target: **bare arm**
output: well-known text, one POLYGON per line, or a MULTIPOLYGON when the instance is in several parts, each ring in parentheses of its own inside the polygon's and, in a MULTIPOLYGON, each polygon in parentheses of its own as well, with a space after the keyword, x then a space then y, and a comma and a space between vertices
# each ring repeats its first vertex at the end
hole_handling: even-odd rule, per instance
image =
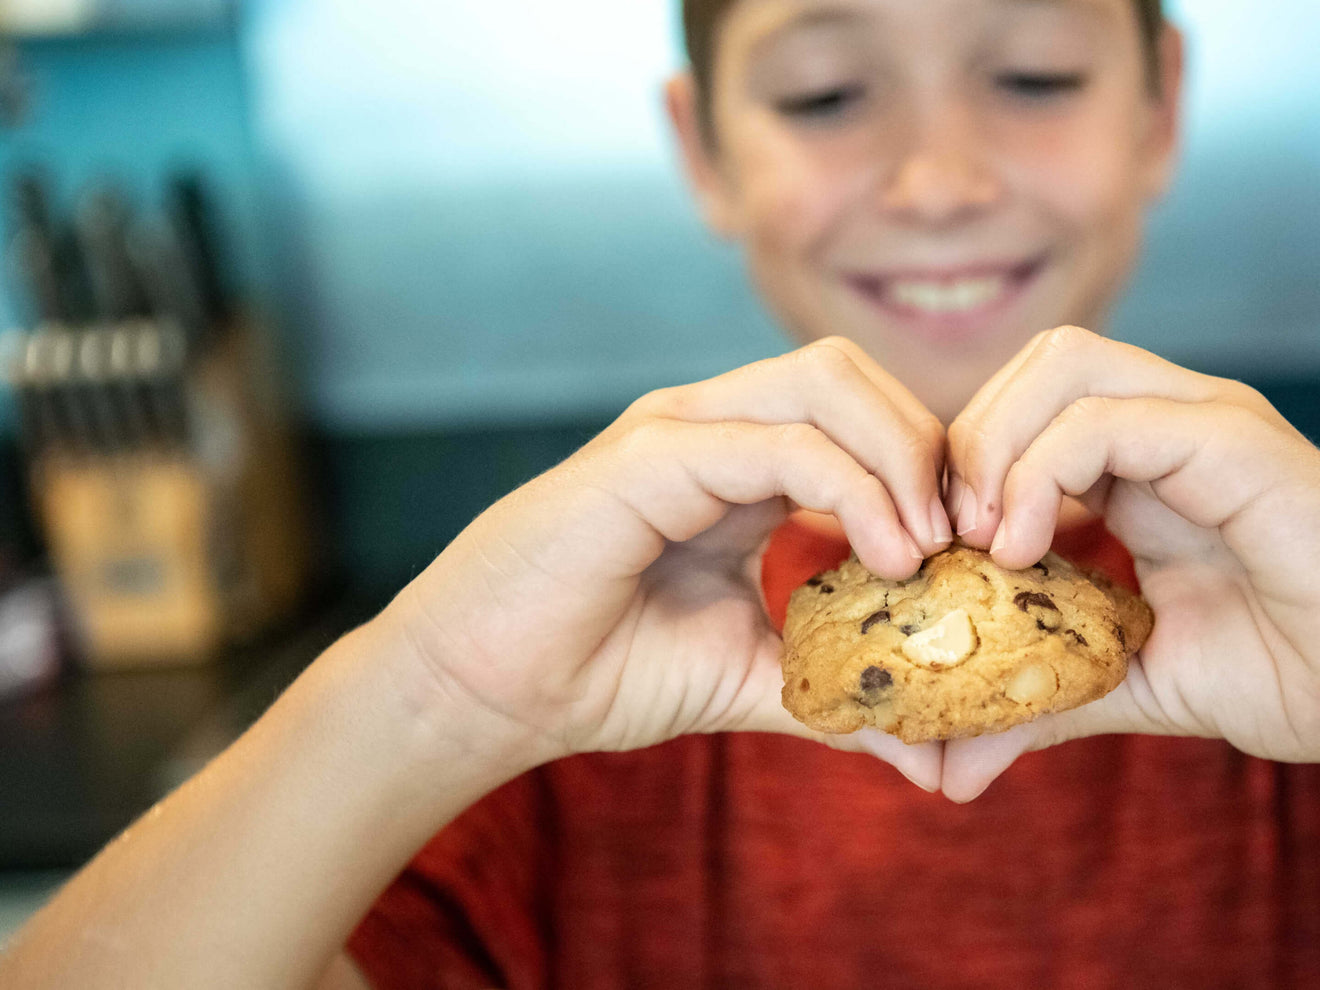
MULTIPOLYGON (((574 752, 636 749, 687 733, 745 730, 786 732, 819 739, 781 707, 780 641, 764 615, 757 586, 761 545, 794 504, 839 517, 862 560, 878 573, 902 578, 951 537, 938 494, 943 428, 914 398, 853 345, 836 339, 705 382, 649 395, 576 455, 484 512, 376 619, 334 645, 235 745, 110 845, 28 924, 0 969, 5 988, 95 987, 280 988, 351 982, 353 968, 335 954, 381 890, 436 830, 483 794, 526 769, 574 752)), ((878 755, 930 790, 939 784, 940 753, 933 744, 908 748, 891 736, 865 730, 832 743, 878 755)))

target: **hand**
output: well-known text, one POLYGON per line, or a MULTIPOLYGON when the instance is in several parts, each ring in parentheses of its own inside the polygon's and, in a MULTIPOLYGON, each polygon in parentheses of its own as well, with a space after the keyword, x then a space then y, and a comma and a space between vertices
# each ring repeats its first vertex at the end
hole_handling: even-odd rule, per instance
MULTIPOLYGON (((746 730, 785 732, 822 740, 782 709, 781 641, 768 624, 759 589, 760 558, 767 538, 794 506, 836 515, 862 561, 876 573, 896 579, 913 575, 921 559, 952 541, 940 494, 944 445, 943 427, 916 399, 851 342, 832 338, 703 383, 651 393, 570 459, 497 503, 463 532, 381 617, 408 632, 412 670, 424 672, 417 694, 436 713, 481 712, 481 729, 511 758, 532 764, 575 752, 640 748, 686 733, 746 730)), ((910 747, 873 730, 826 740, 835 746, 871 751, 929 790, 939 786, 939 746, 910 747)))
POLYGON ((1132 552, 1144 596, 1156 612, 1155 630, 1117 691, 1089 706, 1039 719, 1000 735, 950 742, 945 753, 942 789, 955 800, 972 799, 1022 753, 1074 738, 1119 732, 1217 737, 1250 754, 1283 761, 1320 761, 1320 501, 1320 453, 1258 393, 1241 383, 1191 372, 1133 347, 1070 326, 1039 335, 982 388, 949 429, 949 504, 960 535, 1010 569, 1034 564, 1050 546, 1063 495, 1079 497, 1132 552))

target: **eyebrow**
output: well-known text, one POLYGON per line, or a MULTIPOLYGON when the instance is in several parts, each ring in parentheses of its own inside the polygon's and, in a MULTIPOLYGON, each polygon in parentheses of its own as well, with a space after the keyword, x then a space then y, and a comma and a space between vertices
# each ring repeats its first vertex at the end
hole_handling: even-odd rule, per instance
POLYGON ((1019 7, 1037 7, 1070 8, 1090 15, 1113 16, 1113 7, 1098 0, 995 0, 1000 6, 1019 7))
POLYGON ((854 25, 867 19, 867 15, 858 10, 844 7, 820 8, 802 11, 784 18, 777 24, 768 28, 752 42, 750 48, 753 55, 772 45, 786 34, 806 29, 854 25))
MULTIPOLYGON (((805 10, 784 18, 781 22, 765 30, 763 34, 752 42, 751 49, 753 54, 771 45, 784 35, 795 31, 820 27, 851 26, 868 19, 869 15, 856 8, 840 6, 805 10)), ((1098 0, 994 0, 1001 7, 1037 7, 1071 9, 1091 15, 1110 16, 1113 9, 1098 0)))

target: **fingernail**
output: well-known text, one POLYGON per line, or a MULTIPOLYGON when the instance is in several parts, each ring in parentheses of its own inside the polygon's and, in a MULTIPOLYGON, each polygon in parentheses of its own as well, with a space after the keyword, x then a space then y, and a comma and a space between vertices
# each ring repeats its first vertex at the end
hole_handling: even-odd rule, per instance
POLYGON ((930 794, 936 793, 939 789, 938 787, 932 787, 922 783, 902 770, 899 770, 900 774, 911 783, 927 793, 930 794))
POLYGON ((936 544, 946 544, 952 542, 952 533, 948 516, 938 493, 931 500, 930 515, 932 539, 936 544))
POLYGON ((893 767, 908 781, 928 793, 936 793, 939 789, 939 773, 935 772, 936 782, 933 786, 921 782, 904 769, 894 762, 896 752, 904 748, 894 737, 874 728, 864 727, 853 737, 862 751, 893 767))
POLYGON ((925 560, 924 556, 909 534, 904 534, 906 546, 911 557, 918 562, 925 560))
POLYGON ((993 555, 1002 549, 1006 545, 1008 540, 1007 531, 1007 519, 1004 518, 997 529, 991 545, 990 552, 993 555))
POLYGON ((957 534, 963 536, 975 529, 977 524, 978 502, 975 491, 967 486, 957 517, 957 534))
POLYGON ((957 519, 965 493, 965 487, 960 477, 955 474, 950 476, 948 491, 948 518, 952 520, 957 519))

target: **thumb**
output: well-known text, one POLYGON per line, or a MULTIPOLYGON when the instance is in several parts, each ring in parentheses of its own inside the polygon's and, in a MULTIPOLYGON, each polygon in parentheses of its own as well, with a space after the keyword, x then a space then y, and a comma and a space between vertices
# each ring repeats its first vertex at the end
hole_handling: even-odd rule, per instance
POLYGON ((980 795, 1024 753, 1044 749, 1070 740, 1105 734, 1122 733, 1158 735, 1187 735, 1186 731, 1168 720, 1151 713, 1160 711, 1138 656, 1130 659, 1127 678, 1109 695, 1074 710, 1044 715, 1031 722, 1016 726, 1003 732, 946 742, 940 787, 947 797, 958 803, 970 802, 980 795))
POLYGON ((980 796, 1023 753, 1049 745, 1040 741, 1050 732, 1049 720, 1060 717, 1048 715, 1035 721, 1013 727, 1005 731, 972 738, 949 740, 945 745, 945 757, 942 769, 941 788, 947 798, 958 803, 967 803, 980 796))

